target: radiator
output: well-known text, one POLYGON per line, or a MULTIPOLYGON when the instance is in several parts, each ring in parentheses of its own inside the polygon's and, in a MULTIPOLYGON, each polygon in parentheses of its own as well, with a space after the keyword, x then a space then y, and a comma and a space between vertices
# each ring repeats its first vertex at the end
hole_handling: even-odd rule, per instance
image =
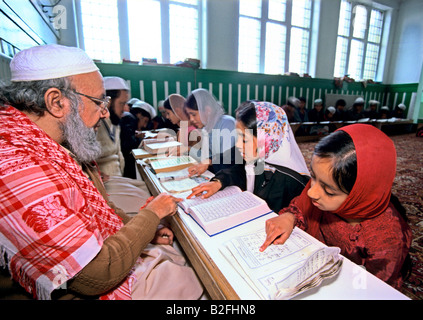
POLYGON ((9 82, 11 78, 10 65, 11 58, 5 55, 0 53, 0 81, 5 82, 9 82))

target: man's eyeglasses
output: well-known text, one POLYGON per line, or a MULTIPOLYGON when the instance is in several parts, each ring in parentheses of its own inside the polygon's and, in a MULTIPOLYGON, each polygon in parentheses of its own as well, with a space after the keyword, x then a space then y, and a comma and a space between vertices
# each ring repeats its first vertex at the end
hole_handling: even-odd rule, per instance
POLYGON ((101 99, 90 96, 74 91, 77 94, 85 97, 89 99, 94 102, 94 103, 100 107, 100 111, 104 114, 104 113, 108 112, 108 108, 110 104, 111 100, 111 96, 107 96, 103 99, 101 99))

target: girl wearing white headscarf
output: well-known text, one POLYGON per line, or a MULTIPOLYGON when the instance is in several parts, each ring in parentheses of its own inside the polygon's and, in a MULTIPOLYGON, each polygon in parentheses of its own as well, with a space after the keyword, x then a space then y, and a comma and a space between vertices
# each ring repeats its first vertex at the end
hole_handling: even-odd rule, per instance
POLYGON ((282 108, 268 102, 249 102, 243 103, 237 110, 236 119, 236 126, 238 133, 236 148, 241 154, 243 159, 242 163, 235 164, 231 168, 219 171, 211 181, 200 185, 194 189, 190 197, 206 192, 203 197, 207 197, 228 186, 234 185, 238 186, 243 190, 247 190, 264 199, 272 210, 276 212, 288 205, 292 199, 301 193, 309 179, 309 172, 302 154, 296 142, 285 113, 282 108))
MULTIPOLYGON (((191 148, 190 155, 197 159, 202 164, 190 167, 189 171, 191 175, 197 175, 202 173, 208 169, 214 173, 221 169, 229 167, 233 164, 229 163, 221 163, 221 155, 232 148, 235 144, 235 119, 229 115, 225 115, 222 107, 208 91, 200 88, 193 91, 187 99, 185 106, 185 110, 192 125, 201 130, 201 142, 191 148)), ((197 137, 190 137, 191 141, 197 137)))

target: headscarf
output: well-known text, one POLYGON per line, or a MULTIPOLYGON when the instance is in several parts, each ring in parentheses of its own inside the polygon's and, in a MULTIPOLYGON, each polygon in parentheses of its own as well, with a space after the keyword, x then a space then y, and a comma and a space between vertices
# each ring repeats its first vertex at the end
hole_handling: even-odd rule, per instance
MULTIPOLYGON (((390 202, 392 185, 395 178, 396 168, 396 151, 392 140, 387 136, 382 131, 371 125, 363 124, 354 124, 337 129, 349 134, 353 141, 356 150, 357 164, 357 175, 355 183, 350 193, 345 201, 337 210, 331 213, 337 215, 345 219, 368 219, 375 218, 386 210, 390 202)), ((307 192, 310 188, 310 181, 299 198, 297 203, 301 211, 309 217, 309 227, 308 232, 314 236, 318 236, 320 219, 322 212, 311 203, 311 199, 307 196, 307 192)))
POLYGON ((138 108, 143 110, 149 113, 151 118, 152 119, 156 117, 157 115, 157 113, 155 109, 151 105, 146 102, 140 100, 140 101, 135 102, 132 106, 133 110, 134 109, 138 108))
POLYGON ((201 88, 193 91, 192 93, 195 97, 200 115, 200 118, 204 126, 204 130, 208 133, 210 133, 220 118, 224 115, 224 111, 222 107, 216 100, 207 90, 201 88))
MULTIPOLYGON (((257 122, 257 140, 259 157, 259 161, 264 161, 265 164, 276 165, 288 168, 302 175, 309 175, 309 171, 301 151, 298 146, 284 110, 281 108, 269 102, 253 102, 255 106, 257 122)), ((252 168, 251 164, 246 164, 247 178, 247 189, 253 189, 254 183, 254 174, 252 174, 252 168)))
POLYGON ((177 118, 181 120, 179 124, 180 130, 179 138, 180 142, 182 142, 184 146, 189 146, 189 133, 196 129, 194 126, 190 125, 189 118, 184 109, 186 100, 184 97, 178 94, 171 94, 168 99, 169 99, 169 104, 173 112, 177 118))
POLYGON ((182 121, 187 121, 189 120, 187 115, 184 110, 184 107, 186 100, 184 97, 178 94, 171 94, 169 97, 169 104, 172 110, 177 117, 182 121))

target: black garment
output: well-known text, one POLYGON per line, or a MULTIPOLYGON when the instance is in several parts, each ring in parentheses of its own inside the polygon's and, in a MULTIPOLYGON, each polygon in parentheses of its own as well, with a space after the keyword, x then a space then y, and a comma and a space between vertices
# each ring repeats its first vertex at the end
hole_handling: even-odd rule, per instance
POLYGON ((164 128, 171 129, 175 132, 177 132, 179 128, 179 127, 175 125, 169 120, 165 118, 161 115, 157 115, 156 117, 152 119, 153 127, 153 129, 160 129, 164 128))
MULTIPOLYGON (((302 175, 288 168, 274 165, 270 165, 273 169, 273 171, 261 170, 261 173, 255 176, 254 194, 266 201, 270 209, 277 213, 282 209, 288 206, 293 198, 301 194, 310 177, 302 175)), ((222 170, 216 173, 215 177, 221 181, 222 185, 222 189, 228 186, 234 185, 239 187, 243 190, 246 190, 247 182, 245 167, 245 162, 241 164, 234 164, 231 168, 222 170)))
POLYGON ((376 111, 370 110, 368 110, 364 112, 366 118, 375 119, 379 119, 380 117, 380 116, 379 112, 375 110, 376 111))
POLYGON ((358 113, 354 110, 352 109, 347 112, 347 120, 350 121, 356 121, 365 118, 365 116, 364 112, 358 113))
POLYGON ((320 122, 325 121, 324 112, 322 108, 319 112, 314 108, 310 110, 309 109, 308 116, 308 120, 311 122, 320 122))
POLYGON ((234 165, 238 163, 239 164, 243 163, 243 159, 237 148, 234 145, 232 148, 226 151, 222 154, 218 154, 214 156, 210 157, 211 162, 212 162, 211 166, 209 166, 208 170, 213 173, 215 174, 220 171, 222 170, 231 168, 234 165))
POLYGON ((138 128, 138 119, 132 114, 126 111, 120 121, 121 132, 120 133, 121 147, 121 151, 125 161, 123 176, 129 178, 136 179, 136 174, 135 159, 131 152, 133 148, 134 149, 138 148, 141 142, 140 138, 135 137, 135 132, 138 128))
POLYGON ((343 110, 336 110, 336 111, 333 117, 333 121, 346 121, 347 119, 347 115, 345 111, 343 110))

